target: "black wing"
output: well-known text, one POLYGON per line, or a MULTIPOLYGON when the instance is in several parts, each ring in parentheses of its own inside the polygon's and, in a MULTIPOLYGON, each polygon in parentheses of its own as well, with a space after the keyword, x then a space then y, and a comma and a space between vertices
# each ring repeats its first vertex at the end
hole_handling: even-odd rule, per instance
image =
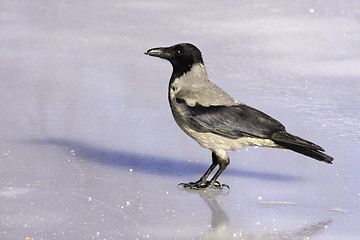
POLYGON ((262 112, 243 104, 228 106, 213 106, 205 107, 197 103, 194 107, 188 105, 185 100, 178 98, 175 100, 183 106, 187 113, 187 120, 195 127, 201 131, 207 132, 211 132, 231 138, 237 138, 245 136, 251 136, 263 138, 270 138, 274 132, 286 130, 285 128, 281 123, 262 112))

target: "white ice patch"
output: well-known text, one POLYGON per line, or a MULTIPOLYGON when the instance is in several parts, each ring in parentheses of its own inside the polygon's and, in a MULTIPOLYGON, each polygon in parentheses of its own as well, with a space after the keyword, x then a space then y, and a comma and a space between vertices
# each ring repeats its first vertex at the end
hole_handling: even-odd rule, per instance
POLYGON ((296 205, 296 203, 292 202, 275 201, 274 201, 261 201, 260 204, 266 206, 274 206, 289 205, 296 205))
POLYGON ((35 188, 23 187, 4 187, 0 189, 0 196, 7 197, 13 197, 26 194, 30 192, 35 190, 35 188))
POLYGON ((331 209, 331 211, 345 213, 349 212, 348 211, 344 209, 338 208, 335 208, 331 209))

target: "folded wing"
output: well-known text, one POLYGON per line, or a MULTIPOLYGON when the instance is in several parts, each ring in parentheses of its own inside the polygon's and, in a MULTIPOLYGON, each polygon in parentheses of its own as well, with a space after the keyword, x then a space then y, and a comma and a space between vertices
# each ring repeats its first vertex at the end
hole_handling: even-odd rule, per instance
POLYGON ((262 138, 270 138, 273 133, 279 131, 284 131, 285 127, 281 123, 262 112, 243 104, 238 104, 230 106, 215 106, 211 105, 206 107, 199 104, 198 103, 193 106, 189 106, 186 101, 180 98, 175 99, 184 109, 188 120, 193 126, 201 131, 210 132, 231 138, 239 138, 245 136, 252 136, 262 138))
POLYGON ((243 104, 239 104, 228 106, 216 106, 212 105, 208 106, 203 106, 197 103, 193 106, 189 106, 184 99, 177 98, 176 101, 183 107, 187 120, 196 128, 200 131, 209 132, 235 139, 248 136, 251 137, 270 139, 280 147, 289 149, 321 161, 328 163, 332 163, 333 159, 332 157, 323 153, 324 149, 318 145, 306 140, 286 132, 285 128, 281 123, 264 113, 260 111, 243 104))

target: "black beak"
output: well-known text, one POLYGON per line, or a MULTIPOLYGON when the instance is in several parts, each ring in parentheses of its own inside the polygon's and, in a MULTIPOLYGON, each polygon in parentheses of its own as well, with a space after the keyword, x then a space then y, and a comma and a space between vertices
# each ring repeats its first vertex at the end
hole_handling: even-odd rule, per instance
POLYGON ((169 48, 164 48, 160 47, 162 48, 153 48, 148 50, 143 54, 147 55, 162 58, 168 60, 170 60, 172 56, 169 48))

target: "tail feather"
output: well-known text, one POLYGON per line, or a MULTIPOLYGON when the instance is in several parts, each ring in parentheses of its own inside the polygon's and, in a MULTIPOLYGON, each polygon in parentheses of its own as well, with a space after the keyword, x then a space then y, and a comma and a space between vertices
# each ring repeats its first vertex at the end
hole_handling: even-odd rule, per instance
POLYGON ((271 140, 273 140, 276 144, 280 146, 294 151, 310 157, 315 159, 321 161, 331 164, 333 160, 333 158, 327 154, 320 152, 325 150, 321 147, 311 142, 290 134, 285 131, 280 131, 275 133, 271 136, 271 140))

